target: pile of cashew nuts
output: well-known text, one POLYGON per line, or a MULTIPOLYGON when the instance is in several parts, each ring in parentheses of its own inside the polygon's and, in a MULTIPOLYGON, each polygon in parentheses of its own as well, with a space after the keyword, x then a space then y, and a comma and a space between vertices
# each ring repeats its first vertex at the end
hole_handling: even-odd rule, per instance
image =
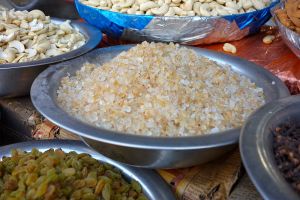
POLYGON ((70 21, 66 21, 60 24, 56 24, 52 23, 50 17, 45 15, 42 11, 38 10, 26 11, 2 10, 0 12, 0 64, 12 63, 27 62, 56 56, 76 49, 85 44, 85 37, 70 25, 70 21))
POLYGON ((207 16, 205 17, 214 16, 220 16, 250 12, 262 9, 266 7, 270 4, 271 0, 80 0, 83 4, 101 9, 106 10, 123 13, 141 15, 171 16, 207 16))

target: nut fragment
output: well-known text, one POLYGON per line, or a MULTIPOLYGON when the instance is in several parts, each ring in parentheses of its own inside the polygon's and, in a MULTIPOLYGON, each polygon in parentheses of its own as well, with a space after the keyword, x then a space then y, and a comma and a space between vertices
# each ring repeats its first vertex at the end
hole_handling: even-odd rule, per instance
POLYGON ((235 54, 237 51, 236 47, 233 45, 229 43, 225 43, 223 46, 223 50, 226 52, 231 52, 229 53, 235 54))
POLYGON ((268 35, 263 38, 263 43, 267 44, 271 44, 275 38, 275 36, 273 35, 268 35))

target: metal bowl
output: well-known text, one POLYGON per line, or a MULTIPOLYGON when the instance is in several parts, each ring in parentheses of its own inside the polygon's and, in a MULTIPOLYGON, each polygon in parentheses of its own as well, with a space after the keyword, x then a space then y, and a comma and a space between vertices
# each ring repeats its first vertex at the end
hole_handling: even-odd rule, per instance
POLYGON ((284 4, 285 3, 280 3, 280 4, 274 7, 271 11, 272 14, 278 27, 282 38, 286 44, 293 52, 299 59, 300 57, 300 34, 297 34, 299 33, 293 31, 282 24, 274 12, 274 11, 278 9, 283 8, 284 4))
MULTIPOLYGON (((124 134, 95 127, 87 124, 72 117, 59 106, 56 99, 58 97, 56 92, 60 84, 62 78, 68 74, 73 75, 81 68, 83 63, 88 62, 98 64, 105 63, 123 51, 130 49, 134 45, 124 45, 98 49, 91 52, 79 58, 52 66, 40 74, 34 82, 31 91, 31 98, 34 105, 40 113, 54 123, 63 128, 82 137, 85 142, 102 154, 118 161, 132 165, 150 168, 176 168, 192 166, 209 161, 229 151, 235 147, 238 142, 240 129, 233 129, 217 134, 211 134, 202 136, 184 137, 174 137, 170 138, 162 137, 154 137, 124 134)), ((233 70, 246 76, 256 83, 260 87, 264 89, 266 102, 288 96, 289 92, 283 82, 265 69, 245 60, 232 56, 204 49, 190 47, 199 55, 205 56, 221 64, 228 64, 232 66, 233 70)))
POLYGON ((290 200, 299 199, 299 195, 292 188, 284 178, 277 167, 275 160, 272 146, 273 138, 271 131, 272 130, 286 122, 294 122, 298 124, 300 123, 300 95, 296 96, 292 96, 272 102, 264 106, 252 115, 249 118, 242 129, 240 140, 240 150, 243 163, 252 181, 264 199, 281 199, 290 200))
POLYGON ((55 17, 73 19, 78 19, 79 17, 74 4, 72 0, 50 0, 52 1, 46 0, 1 0, 3 1, 7 1, 7 5, 8 4, 13 8, 17 10, 29 10, 38 9, 43 11, 47 15, 55 17))
POLYGON ((66 152, 74 151, 78 153, 86 153, 90 155, 94 158, 98 160, 112 165, 121 170, 122 173, 125 179, 129 181, 133 179, 139 182, 142 186, 143 192, 149 200, 175 200, 175 196, 170 188, 164 180, 160 177, 158 173, 152 170, 134 168, 129 166, 123 165, 117 162, 103 156, 104 155, 99 154, 92 150, 88 147, 82 142, 73 140, 41 140, 37 141, 18 143, 6 146, 0 147, 0 161, 3 156, 11 156, 11 149, 20 149, 26 151, 30 151, 34 148, 36 148, 40 151, 45 151, 51 148, 55 149, 59 148, 66 152))
POLYGON ((248 35, 258 32, 263 24, 269 20, 271 16, 270 9, 280 1, 278 0, 272 0, 272 3, 266 8, 252 12, 247 13, 222 16, 212 16, 208 17, 196 16, 169 17, 165 16, 137 15, 132 15, 109 11, 110 10, 103 10, 85 5, 80 2, 80 0, 74 0, 78 11, 79 15, 89 23, 99 28, 110 37, 118 38, 135 42, 149 41, 172 42, 191 45, 208 44, 220 42, 225 42, 239 40, 248 35))
MULTIPOLYGON (((102 38, 102 34, 99 30, 88 24, 76 21, 72 21, 71 25, 85 36, 86 42, 84 45, 77 49, 64 54, 49 58, 47 58, 30 62, 26 62, 9 64, 0 64, 0 97, 10 97, 23 96, 29 94, 31 85, 37 75, 45 69, 51 64, 52 64, 68 60, 77 57, 86 53, 94 48, 98 45, 102 38)), ((64 22, 65 20, 54 18, 52 18, 52 22, 58 24, 64 22)))

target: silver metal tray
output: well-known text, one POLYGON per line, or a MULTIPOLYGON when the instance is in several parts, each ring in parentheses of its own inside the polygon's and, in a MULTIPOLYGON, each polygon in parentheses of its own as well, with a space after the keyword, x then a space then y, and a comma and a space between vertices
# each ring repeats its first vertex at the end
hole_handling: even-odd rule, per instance
MULTIPOLYGON (((82 22, 76 21, 71 21, 71 25, 85 36, 86 42, 84 45, 77 49, 64 54, 49 58, 47 58, 30 62, 26 62, 9 64, 0 64, 0 97, 10 97, 23 96, 29 94, 30 88, 32 83, 38 74, 48 67, 51 64, 61 62, 77 57, 86 53, 94 48, 98 45, 102 38, 102 33, 96 28, 92 26, 82 22)), ((61 19, 56 18, 52 18, 52 22, 58 24, 66 21, 61 19)))
POLYGON ((94 158, 102 162, 108 163, 112 165, 121 170, 125 178, 128 180, 134 179, 140 183, 143 189, 144 194, 148 197, 149 200, 175 200, 175 197, 171 189, 164 180, 160 177, 158 173, 152 170, 143 169, 135 168, 129 166, 123 165, 117 162, 105 157, 102 155, 97 153, 86 146, 83 142, 72 140, 38 140, 40 141, 35 141, 19 143, 6 146, 0 147, 0 160, 4 156, 10 156, 12 149, 21 149, 25 151, 31 151, 33 147, 41 151, 47 150, 51 148, 57 149, 60 148, 66 152, 74 151, 78 153, 85 153, 89 154, 94 158))
POLYGON ((284 178, 277 167, 274 156, 272 143, 273 141, 272 130, 281 125, 288 122, 293 122, 300 125, 300 96, 297 95, 275 101, 264 106, 252 115, 249 118, 242 129, 240 140, 240 149, 242 160, 247 172, 257 189, 264 199, 269 200, 277 199, 280 200, 291 200, 300 199, 299 194, 297 194, 284 178))
MULTIPOLYGON (((237 145, 240 131, 239 128, 230 130, 217 134, 210 134, 201 136, 179 137, 171 137, 173 138, 143 136, 126 134, 98 128, 87 124, 74 118, 64 111, 58 104, 56 100, 57 94, 56 92, 61 82, 61 78, 69 74, 74 75, 76 71, 80 69, 85 62, 100 64, 107 62, 120 53, 129 49, 133 45, 124 45, 98 49, 83 56, 73 60, 52 66, 39 75, 37 79, 35 80, 31 89, 31 98, 34 105, 40 113, 54 123, 63 128, 80 136, 93 148, 104 155, 118 161, 132 165, 150 168, 178 168, 191 166, 203 163, 211 160, 233 149, 237 145)), ((252 80, 260 87, 264 89, 266 102, 289 96, 289 92, 283 82, 262 67, 240 58, 204 49, 190 47, 199 55, 205 56, 221 64, 228 64, 232 66, 234 71, 243 74, 252 80)))

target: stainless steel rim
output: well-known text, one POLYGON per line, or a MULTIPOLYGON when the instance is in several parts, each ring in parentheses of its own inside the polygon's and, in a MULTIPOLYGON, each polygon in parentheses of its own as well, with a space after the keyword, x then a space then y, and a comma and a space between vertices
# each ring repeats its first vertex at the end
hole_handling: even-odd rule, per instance
MULTIPOLYGON (((96 47, 100 42, 102 38, 102 34, 101 31, 94 27, 86 23, 73 20, 71 20, 71 24, 73 27, 84 35, 86 39, 86 43, 82 46, 79 48, 61 55, 56 56, 39 60, 28 62, 17 63, 7 64, 1 64, 0 66, 0 70, 5 69, 24 68, 31 67, 54 64, 55 63, 64 61, 77 57, 86 53, 96 47)), ((51 21, 58 24, 63 22, 66 20, 57 18, 51 17, 51 21)))
MULTIPOLYGON (((219 134, 212 134, 200 136, 180 137, 169 138, 140 136, 136 135, 124 134, 94 127, 73 118, 62 109, 58 105, 55 99, 56 90, 60 81, 59 76, 67 72, 66 68, 70 65, 67 61, 62 65, 65 66, 55 65, 42 72, 34 82, 31 89, 31 98, 34 105, 41 114, 57 125, 71 132, 81 136, 95 140, 117 145, 131 147, 147 149, 183 150, 202 149, 223 146, 237 143, 238 141, 240 129, 234 129, 223 132, 219 134)), ((208 50, 198 48, 188 47, 193 49, 201 55, 209 57, 222 64, 234 63, 242 68, 233 67, 234 70, 242 73, 245 69, 253 70, 253 78, 258 77, 259 84, 268 84, 268 88, 271 90, 270 95, 276 95, 272 97, 268 96, 267 101, 271 101, 273 98, 277 99, 283 97, 288 96, 289 92, 285 85, 276 77, 266 70, 250 62, 237 57, 232 56, 208 50)), ((86 56, 95 56, 109 52, 117 51, 121 52, 130 48, 134 45, 122 45, 111 47, 98 49, 82 57, 81 60, 86 56)))
POLYGON ((108 158, 94 151, 86 146, 83 142, 72 140, 41 140, 37 141, 33 141, 14 144, 2 147, 0 147, 0 161, 3 156, 9 156, 11 152, 11 149, 21 149, 27 151, 31 151, 33 147, 42 151, 51 148, 60 148, 65 151, 75 151, 79 153, 87 153, 96 159, 110 164, 120 169, 125 176, 127 178, 136 180, 142 185, 144 193, 146 194, 149 199, 155 200, 159 199, 166 200, 170 200, 175 199, 174 195, 170 188, 162 178, 153 170, 149 170, 138 168, 136 168, 119 163, 108 158))
POLYGON ((270 154, 272 155, 272 149, 267 149, 265 143, 263 143, 262 138, 264 131, 269 129, 268 125, 268 121, 278 113, 283 111, 287 107, 300 102, 300 96, 298 95, 296 96, 292 96, 275 101, 268 104, 264 106, 251 115, 243 127, 241 133, 239 146, 242 159, 244 166, 252 181, 264 199, 282 199, 289 200, 298 199, 299 195, 293 190, 283 177, 278 169, 274 159, 270 154))

